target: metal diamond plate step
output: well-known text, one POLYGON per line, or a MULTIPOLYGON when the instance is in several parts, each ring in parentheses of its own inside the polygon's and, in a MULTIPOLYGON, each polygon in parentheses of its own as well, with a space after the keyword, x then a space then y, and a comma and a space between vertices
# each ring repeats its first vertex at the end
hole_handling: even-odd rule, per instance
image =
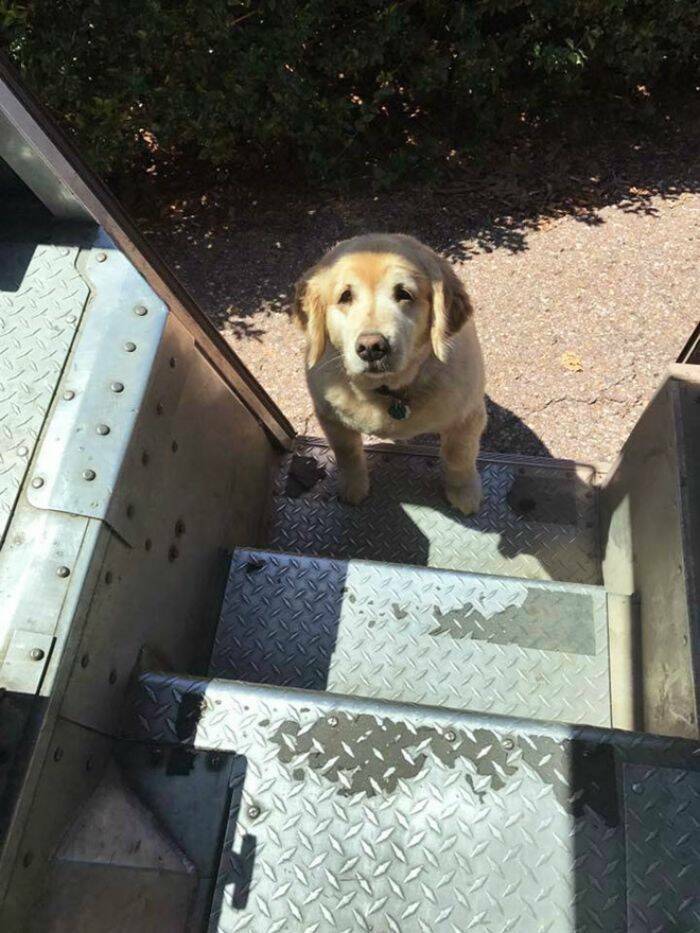
POLYGON ((359 506, 346 506, 336 498, 335 462, 325 443, 302 438, 284 460, 277 479, 269 529, 268 547, 278 550, 343 558, 357 558, 536 579, 547 579, 592 584, 601 584, 595 469, 585 465, 484 454, 478 461, 484 487, 484 502, 478 515, 466 518, 449 506, 444 499, 439 461, 433 448, 381 447, 367 448, 372 484, 369 498, 359 506))
POLYGON ((239 759, 212 912, 210 931, 268 933, 336 930, 405 933, 629 931, 700 930, 700 831, 700 746, 697 742, 584 727, 568 727, 307 692, 147 673, 137 682, 127 733, 130 738, 235 753, 239 759))
POLYGON ((492 577, 413 567, 239 550, 234 554, 210 666, 211 676, 263 683, 552 720, 611 725, 611 714, 606 596, 600 587, 492 577))

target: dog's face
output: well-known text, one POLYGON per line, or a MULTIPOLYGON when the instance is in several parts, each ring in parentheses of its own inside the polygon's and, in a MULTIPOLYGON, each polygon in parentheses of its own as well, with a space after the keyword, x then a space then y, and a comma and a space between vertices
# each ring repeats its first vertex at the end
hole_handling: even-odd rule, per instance
POLYGON ((471 305, 463 287, 447 263, 417 241, 403 235, 369 235, 342 242, 298 282, 295 309, 307 332, 310 367, 320 360, 329 341, 338 352, 349 377, 364 376, 378 381, 390 374, 400 374, 433 353, 444 360, 451 336, 459 330, 471 313, 471 305))

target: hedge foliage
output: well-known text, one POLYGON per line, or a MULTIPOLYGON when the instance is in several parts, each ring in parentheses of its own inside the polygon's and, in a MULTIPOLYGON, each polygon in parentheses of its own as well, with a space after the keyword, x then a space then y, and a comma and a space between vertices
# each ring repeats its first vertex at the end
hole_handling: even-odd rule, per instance
POLYGON ((0 39, 39 96, 75 135, 85 154, 100 172, 126 173, 149 156, 149 146, 216 164, 301 169, 311 178, 374 173, 380 181, 390 181, 416 169, 443 164, 451 152, 500 132, 511 122, 550 116, 564 106, 633 93, 636 87, 692 80, 700 60, 700 2, 690 0, 311 0, 0 0, 0 39))

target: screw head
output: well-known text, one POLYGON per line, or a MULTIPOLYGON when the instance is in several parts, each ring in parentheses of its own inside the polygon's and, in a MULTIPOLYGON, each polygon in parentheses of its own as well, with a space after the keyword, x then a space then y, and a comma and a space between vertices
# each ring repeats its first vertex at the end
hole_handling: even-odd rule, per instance
POLYGON ((447 730, 444 734, 445 739, 449 742, 454 742, 456 738, 456 733, 452 730, 447 730))
POLYGON ((80 665, 84 669, 88 667, 90 658, 88 652, 81 657, 80 665))
POLYGON ((509 738, 505 738, 502 742, 503 748, 507 750, 514 750, 515 744, 513 740, 509 738))
POLYGON ((176 365, 176 361, 175 357, 171 357, 169 361, 170 368, 172 368, 174 369, 176 365))
POLYGON ((17 451, 18 455, 23 457, 28 455, 28 447, 24 445, 20 445, 17 449, 17 451))
POLYGON ((35 661, 40 661, 45 657, 45 653, 43 649, 39 648, 33 648, 29 653, 30 658, 35 661))
POLYGON ((253 819, 257 819, 260 815, 261 811, 259 807, 255 805, 249 806, 247 811, 249 818, 253 819))
POLYGON ((130 353, 135 351, 136 349, 136 345, 135 343, 131 341, 127 341, 124 345, 124 349, 125 351, 130 353))
POLYGON ((634 793, 638 794, 642 794, 643 792, 643 785, 640 783, 633 783, 632 785, 632 789, 634 793))
POLYGON ((328 717, 328 724, 332 727, 337 727, 339 724, 339 719, 337 716, 333 715, 328 717))
POLYGON ((61 747, 57 747, 54 752, 54 753, 53 757, 54 761, 59 762, 63 757, 63 750, 61 747))
POLYGON ((94 470, 90 469, 85 469, 82 474, 83 478, 87 481, 92 481, 96 478, 96 474, 94 470))
POLYGON ((37 489, 41 488, 44 484, 44 479, 41 477, 36 477, 32 479, 31 484, 33 488, 37 489))
POLYGON ((77 319, 75 315, 68 315, 66 318, 66 322, 70 324, 71 324, 75 323, 77 319))
POLYGON ((175 525, 174 529, 176 537, 180 537, 184 534, 186 529, 184 521, 182 519, 178 519, 175 525))
POLYGON ((63 394, 63 399, 67 401, 74 399, 76 393, 72 390, 66 390, 63 394))
POLYGON ((107 254, 104 252, 99 252, 96 256, 96 261, 101 263, 107 260, 107 254))
POLYGON ((116 393, 121 393, 124 389, 123 383, 117 381, 113 381, 110 386, 111 390, 116 393))
POLYGON ((148 314, 148 310, 144 305, 139 305, 134 308, 134 313, 138 316, 144 316, 148 314))
POLYGON ((135 512, 135 508, 133 504, 128 504, 126 508, 126 515, 128 518, 132 518, 134 516, 135 512))
POLYGON ((96 433, 101 436, 105 436, 109 434, 111 429, 108 425, 104 424, 98 424, 96 428, 96 433))
POLYGON ((169 548, 168 554, 168 558, 170 562, 174 562, 179 556, 179 551, 174 545, 169 548))
POLYGON ((156 414, 158 415, 162 415, 164 411, 164 407, 162 403, 158 402, 156 405, 156 414))
POLYGON ((63 578, 67 578, 70 574, 70 569, 66 566, 59 566, 56 572, 58 577, 63 578))

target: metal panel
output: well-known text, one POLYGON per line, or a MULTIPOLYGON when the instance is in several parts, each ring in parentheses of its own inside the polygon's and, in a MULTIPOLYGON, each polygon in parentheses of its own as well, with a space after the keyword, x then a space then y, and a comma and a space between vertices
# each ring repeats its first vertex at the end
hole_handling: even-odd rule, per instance
POLYGON ((88 287, 76 268, 77 246, 44 244, 29 247, 11 243, 0 243, 0 261, 9 287, 9 278, 17 285, 0 292, 0 544, 4 538, 16 499, 72 343, 88 294, 88 287), (14 274, 8 278, 7 269, 15 269, 14 274))
POLYGON ((124 510, 113 507, 112 498, 152 372, 155 357, 161 345, 168 315, 167 309, 123 256, 103 241, 87 254, 84 270, 92 285, 92 298, 48 425, 33 466, 29 499, 36 507, 106 519, 131 544, 137 539, 134 523, 124 510))
POLYGON ((606 602, 602 588, 535 582, 356 561, 344 562, 251 551, 235 552, 210 667, 211 675, 239 680, 321 690, 544 719, 610 725, 610 699, 606 602))
POLYGON ((269 546, 284 551, 342 558, 368 559, 536 579, 549 579, 591 584, 601 583, 597 535, 597 510, 593 468, 577 465, 484 456, 479 460, 485 496, 483 506, 476 516, 465 518, 447 505, 443 493, 439 462, 434 451, 408 452, 399 447, 367 450, 373 488, 368 499, 359 506, 344 505, 336 497, 335 465, 330 451, 321 442, 301 441, 286 461, 277 482, 269 538, 269 546))
POLYGON ((59 213, 65 213, 64 202, 82 206, 87 216, 95 219, 164 301, 243 402, 282 447, 289 447, 294 432, 288 421, 165 264, 139 233, 122 208, 106 188, 89 170, 46 113, 21 85, 7 58, 0 53, 0 111, 27 143, 22 152, 25 161, 15 161, 13 166, 23 180, 34 184, 38 176, 37 168, 43 163, 49 168, 42 187, 35 187, 36 193, 59 213))
POLYGON ((140 409, 114 498, 131 506, 135 532, 129 534, 133 547, 111 535, 62 709, 68 718, 107 732, 118 732, 121 698, 142 646, 148 645, 176 668, 205 671, 223 591, 230 549, 239 544, 259 543, 260 527, 267 501, 275 455, 264 431, 189 339, 182 325, 170 318, 168 329, 183 348, 171 368, 171 342, 163 340, 153 365, 154 375, 140 409))
POLYGON ((627 843, 628 933, 646 933, 650 931, 700 931, 700 774, 672 768, 655 768, 642 765, 625 765, 624 770, 625 826, 627 843))
POLYGON ((691 657, 690 604, 692 600, 687 531, 698 520, 689 512, 688 487, 684 465, 683 411, 679 398, 679 381, 699 382, 693 366, 676 366, 643 414, 623 448, 620 460, 608 477, 601 494, 604 552, 603 566, 606 588, 612 592, 638 595, 640 606, 640 643, 642 722, 646 730, 697 737, 698 733, 698 701, 691 657))
MULTIPOLYGON (((150 674, 142 676, 133 711, 133 737, 236 752, 244 766, 239 799, 233 803, 212 919, 213 930, 302 931, 312 929, 412 931, 511 930, 622 930, 626 928, 626 889, 623 808, 617 776, 623 762, 643 763, 655 771, 662 762, 684 773, 700 770, 699 744, 588 728, 563 727, 414 706, 215 681, 207 682, 150 674)), ((700 801, 680 785, 686 828, 700 817, 700 801)), ((678 845, 679 872, 691 871, 695 856, 678 845)))

